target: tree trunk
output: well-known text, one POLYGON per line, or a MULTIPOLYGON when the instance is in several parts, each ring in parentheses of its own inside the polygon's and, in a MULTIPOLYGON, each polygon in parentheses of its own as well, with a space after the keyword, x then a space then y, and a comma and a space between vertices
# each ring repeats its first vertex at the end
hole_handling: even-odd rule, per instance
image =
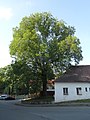
POLYGON ((43 89, 43 94, 42 92, 43 96, 47 96, 47 74, 46 69, 43 69, 42 72, 42 77, 43 89))
POLYGON ((43 78, 43 96, 47 96, 47 79, 43 78))
POLYGON ((10 86, 9 89, 8 93, 10 96, 11 89, 10 91, 10 86))

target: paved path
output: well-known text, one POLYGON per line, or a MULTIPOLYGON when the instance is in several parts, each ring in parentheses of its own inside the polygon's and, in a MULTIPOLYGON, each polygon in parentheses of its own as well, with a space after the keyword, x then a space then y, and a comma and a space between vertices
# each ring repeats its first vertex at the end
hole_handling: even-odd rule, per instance
POLYGON ((76 120, 90 120, 90 107, 85 106, 81 107, 83 106, 79 107, 81 106, 77 107, 64 107, 66 106, 62 107, 61 106, 59 107, 27 107, 14 105, 16 101, 0 101, 0 120, 73 120, 71 119, 76 120))

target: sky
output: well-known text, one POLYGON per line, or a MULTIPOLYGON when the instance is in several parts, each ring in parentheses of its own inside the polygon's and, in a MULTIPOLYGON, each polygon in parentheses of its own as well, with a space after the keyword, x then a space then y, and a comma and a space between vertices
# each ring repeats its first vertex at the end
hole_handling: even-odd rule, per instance
POLYGON ((76 31, 75 35, 80 39, 82 50, 83 59, 80 63, 80 65, 90 65, 90 60, 89 62, 90 56, 90 52, 89 54, 90 48, 90 40, 89 42, 90 36, 90 0, 1 0, 0 3, 0 67, 2 67, 6 66, 11 63, 12 59, 10 56, 9 51, 9 46, 10 44, 13 39, 13 33, 12 28, 18 26, 24 16, 29 16, 33 13, 40 12, 50 12, 53 16, 59 20, 62 20, 66 22, 68 24, 66 25, 74 26, 76 30, 76 31))

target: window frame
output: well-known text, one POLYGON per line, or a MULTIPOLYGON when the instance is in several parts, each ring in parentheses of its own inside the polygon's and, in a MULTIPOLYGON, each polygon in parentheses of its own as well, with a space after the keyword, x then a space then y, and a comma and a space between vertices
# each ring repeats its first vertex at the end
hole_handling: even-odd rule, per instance
POLYGON ((88 88, 86 87, 85 86, 85 91, 88 92, 88 88))
POLYGON ((82 95, 82 88, 81 87, 77 87, 76 90, 77 95, 82 95))
POLYGON ((63 95, 68 95, 68 89, 69 88, 65 87, 63 89, 63 95))

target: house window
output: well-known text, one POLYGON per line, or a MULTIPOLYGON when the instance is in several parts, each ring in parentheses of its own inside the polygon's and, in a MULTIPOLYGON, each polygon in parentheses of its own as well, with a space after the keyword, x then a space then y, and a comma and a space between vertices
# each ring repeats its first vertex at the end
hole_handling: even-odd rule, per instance
POLYGON ((82 91, 81 87, 77 88, 76 87, 76 91, 77 95, 82 95, 82 91))
POLYGON ((88 92, 87 87, 85 89, 86 92, 88 92))
POLYGON ((63 95, 68 95, 68 88, 63 88, 63 95))

